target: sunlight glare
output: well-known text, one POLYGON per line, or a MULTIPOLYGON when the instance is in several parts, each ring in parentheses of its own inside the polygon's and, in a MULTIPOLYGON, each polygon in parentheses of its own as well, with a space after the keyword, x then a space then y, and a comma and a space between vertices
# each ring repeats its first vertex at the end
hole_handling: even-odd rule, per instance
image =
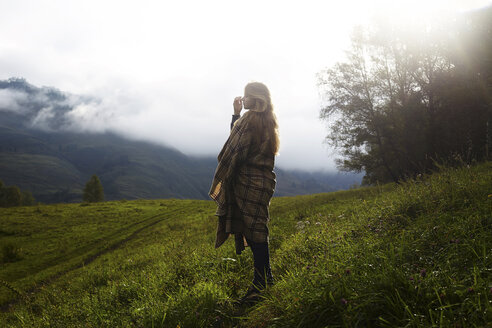
POLYGON ((423 21, 430 22, 435 19, 440 20, 446 19, 458 13, 483 7, 492 4, 491 0, 395 0, 381 0, 368 2, 364 4, 368 12, 372 12, 376 18, 384 17, 384 19, 401 24, 410 24, 419 21, 423 21))

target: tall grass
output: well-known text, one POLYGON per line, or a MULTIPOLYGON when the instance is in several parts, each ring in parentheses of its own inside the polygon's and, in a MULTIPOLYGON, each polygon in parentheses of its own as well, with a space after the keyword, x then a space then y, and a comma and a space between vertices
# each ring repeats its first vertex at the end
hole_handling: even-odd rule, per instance
POLYGON ((325 220, 321 226, 312 226, 302 234, 298 234, 282 245, 277 254, 276 271, 285 272, 281 280, 266 298, 251 314, 247 326, 289 327, 294 326, 318 327, 333 326, 386 326, 390 327, 465 326, 485 326, 492 321, 492 165, 488 163, 471 168, 447 169, 440 173, 402 184, 394 192, 384 193, 370 202, 362 202, 346 208, 344 220, 325 220))
MULTIPOLYGON (((138 208, 140 217, 147 217, 157 211, 167 219, 141 226, 132 224, 130 219, 114 230, 132 237, 101 253, 88 265, 73 268, 39 288, 34 294, 0 315, 0 325, 8 327, 232 327, 450 327, 483 327, 492 321, 492 163, 485 163, 477 166, 450 169, 396 186, 392 185, 305 196, 274 198, 271 208, 271 257, 276 284, 265 292, 260 303, 250 309, 238 308, 233 302, 244 293, 252 279, 252 257, 249 250, 239 256, 235 254, 233 242, 229 241, 217 250, 213 248, 216 224, 213 202, 168 200, 116 202, 87 207, 64 205, 58 218, 75 230, 74 220, 82 221, 78 228, 85 241, 90 241, 91 234, 101 235, 82 213, 96 213, 99 207, 110 218, 112 213, 138 213, 130 208, 138 208)), ((12 219, 21 212, 3 211, 3 215, 12 219)), ((3 231, 14 232, 10 222, 8 227, 0 226, 3 231)), ((102 235, 114 236, 107 225, 102 235)), ((30 258, 30 254, 15 263, 19 266, 30 258)), ((52 212, 41 206, 39 215, 52 212)), ((34 242, 26 251, 35 252, 34 242)), ((15 235, 9 235, 10 240, 16 240, 15 235)))

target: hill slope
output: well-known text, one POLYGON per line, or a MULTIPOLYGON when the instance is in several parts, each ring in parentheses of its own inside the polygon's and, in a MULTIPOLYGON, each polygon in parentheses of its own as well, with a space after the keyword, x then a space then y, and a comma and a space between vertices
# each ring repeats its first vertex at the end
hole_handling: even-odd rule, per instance
POLYGON ((182 200, 110 202, 87 206, 73 204, 1 209, 0 240, 4 249, 8 242, 12 261, 0 268, 0 278, 5 282, 0 295, 4 303, 29 290, 25 298, 0 315, 0 321, 5 326, 56 326, 224 327, 236 326, 247 327, 406 326, 483 326, 492 321, 491 258, 492 242, 492 163, 488 162, 471 168, 447 169, 441 173, 397 186, 392 185, 305 196, 274 198, 271 205, 271 257, 276 284, 264 294, 265 298, 253 309, 237 309, 232 302, 246 290, 252 277, 252 260, 250 252, 236 256, 232 240, 218 249, 213 248, 216 223, 213 202, 182 200))

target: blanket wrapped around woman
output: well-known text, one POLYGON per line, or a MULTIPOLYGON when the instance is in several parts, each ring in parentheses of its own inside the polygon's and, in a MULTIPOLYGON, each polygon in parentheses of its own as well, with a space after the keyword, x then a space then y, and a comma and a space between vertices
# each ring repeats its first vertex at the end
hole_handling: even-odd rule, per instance
POLYGON ((216 214, 219 218, 215 245, 216 249, 223 244, 231 233, 235 235, 236 254, 240 254, 247 244, 245 238, 256 243, 268 242, 269 205, 276 186, 276 176, 273 170, 275 157, 271 150, 270 142, 259 132, 251 122, 253 115, 262 115, 253 111, 249 111, 236 121, 227 140, 218 156, 218 165, 216 169, 209 195, 218 205, 216 214))

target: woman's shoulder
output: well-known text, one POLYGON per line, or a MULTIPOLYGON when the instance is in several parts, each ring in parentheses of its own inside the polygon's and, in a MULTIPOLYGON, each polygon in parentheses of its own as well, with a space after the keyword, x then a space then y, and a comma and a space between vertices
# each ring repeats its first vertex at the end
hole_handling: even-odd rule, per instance
POLYGON ((251 111, 246 111, 241 117, 235 121, 234 125, 237 126, 242 126, 246 127, 250 123, 252 115, 251 116, 251 111))

